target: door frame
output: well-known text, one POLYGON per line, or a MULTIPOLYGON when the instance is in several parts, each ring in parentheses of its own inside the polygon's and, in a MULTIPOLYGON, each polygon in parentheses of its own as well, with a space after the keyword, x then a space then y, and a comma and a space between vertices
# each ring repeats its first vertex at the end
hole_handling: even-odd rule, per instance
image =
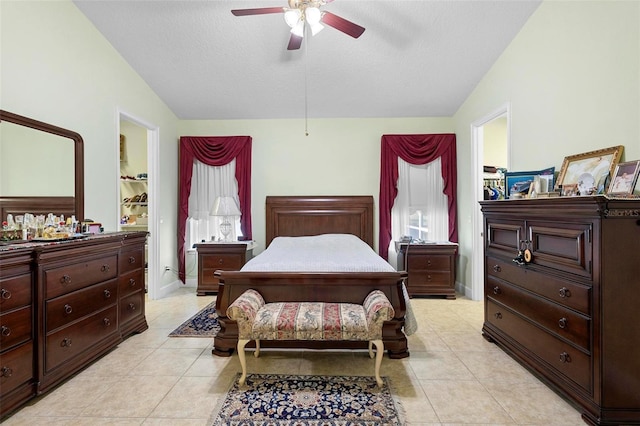
POLYGON ((484 200, 483 183, 484 163, 483 165, 484 141, 483 128, 488 123, 498 118, 506 117, 507 121, 506 129, 507 147, 507 168, 510 168, 511 158, 511 103, 507 102, 495 110, 483 117, 471 123, 472 150, 473 190, 475 202, 473 209, 473 223, 471 269, 471 298, 474 300, 483 300, 484 296, 484 231, 483 218, 480 206, 479 201, 484 200))
MULTIPOLYGON (((116 134, 120 136, 120 121, 127 121, 147 129, 147 158, 148 176, 147 183, 148 205, 148 224, 147 229, 148 233, 147 242, 147 290, 148 298, 152 300, 159 298, 158 280, 159 250, 160 245, 159 236, 159 222, 158 218, 159 194, 158 189, 159 167, 159 127, 118 108, 117 113, 116 134)), ((115 217, 120 218, 120 187, 118 179, 117 192, 117 200, 115 217)), ((115 144, 118 154, 116 157, 118 162, 117 166, 119 170, 119 144, 115 144)))

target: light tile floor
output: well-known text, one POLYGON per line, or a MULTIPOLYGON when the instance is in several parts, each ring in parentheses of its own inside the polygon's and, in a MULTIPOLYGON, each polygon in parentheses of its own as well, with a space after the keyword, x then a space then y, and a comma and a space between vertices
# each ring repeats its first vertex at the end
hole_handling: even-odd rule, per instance
MULTIPOLYGON (((210 414, 226 392, 240 367, 237 355, 227 358, 211 355, 212 340, 204 338, 169 338, 167 334, 213 300, 214 296, 196 297, 194 288, 181 288, 169 297, 147 302, 146 312, 149 329, 126 340, 115 349, 49 393, 34 400, 6 420, 3 425, 207 425, 210 414)), ((585 425, 578 412, 498 348, 482 339, 483 304, 459 296, 457 300, 413 298, 412 305, 420 325, 417 333, 409 337, 410 357, 402 360, 384 359, 380 373, 390 378, 391 386, 405 413, 406 425, 585 425)), ((330 352, 326 351, 282 351, 264 350, 259 358, 247 357, 248 372, 259 372, 342 375, 369 375, 373 373, 373 362, 365 351, 330 352)))

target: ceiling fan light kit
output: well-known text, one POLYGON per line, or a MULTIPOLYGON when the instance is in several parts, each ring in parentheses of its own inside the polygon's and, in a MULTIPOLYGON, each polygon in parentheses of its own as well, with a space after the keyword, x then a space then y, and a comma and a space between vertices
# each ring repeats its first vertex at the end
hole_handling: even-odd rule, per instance
POLYGON ((295 50, 300 48, 305 31, 305 23, 309 25, 312 35, 315 35, 324 28, 324 24, 332 27, 354 38, 358 38, 365 30, 365 28, 320 8, 333 0, 288 0, 289 7, 275 7, 244 9, 238 9, 230 11, 236 16, 245 16, 278 13, 283 13, 285 21, 290 28, 291 36, 288 46, 288 50, 295 50))

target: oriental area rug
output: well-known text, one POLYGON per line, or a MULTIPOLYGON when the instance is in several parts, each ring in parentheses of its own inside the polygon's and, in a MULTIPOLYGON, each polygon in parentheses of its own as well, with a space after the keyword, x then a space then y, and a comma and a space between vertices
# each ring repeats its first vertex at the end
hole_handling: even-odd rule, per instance
POLYGON ((247 374, 245 386, 238 386, 239 373, 225 398, 212 414, 208 423, 213 426, 322 426, 326 425, 345 426, 400 426, 404 424, 399 404, 395 401, 390 392, 388 378, 383 377, 384 384, 382 388, 378 387, 374 377, 353 376, 349 377, 340 376, 247 374))
POLYGON ((217 317, 214 301, 205 307, 192 317, 186 321, 168 335, 170 337, 200 337, 211 338, 215 337, 220 328, 217 317))

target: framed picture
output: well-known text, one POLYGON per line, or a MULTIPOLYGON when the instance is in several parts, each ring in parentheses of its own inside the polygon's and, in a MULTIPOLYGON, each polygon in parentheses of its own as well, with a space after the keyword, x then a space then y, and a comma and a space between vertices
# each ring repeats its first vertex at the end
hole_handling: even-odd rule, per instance
POLYGON ((505 183, 505 198, 509 199, 518 198, 522 198, 528 195, 533 184, 537 176, 544 175, 553 177, 555 169, 556 168, 552 167, 547 169, 536 171, 508 172, 504 173, 505 183))
POLYGON ((566 184, 562 186, 562 194, 560 194, 564 197, 568 197, 580 195, 578 193, 578 184, 566 184))
POLYGON ((630 162, 618 163, 612 176, 611 182, 607 191, 607 194, 620 195, 628 195, 632 194, 637 180, 640 169, 640 160, 630 162))
POLYGON ((565 185, 577 184, 579 195, 588 195, 606 192, 605 184, 608 176, 613 176, 613 173, 621 157, 623 150, 623 146, 612 147, 565 157, 556 184, 555 189, 557 190, 565 185))

